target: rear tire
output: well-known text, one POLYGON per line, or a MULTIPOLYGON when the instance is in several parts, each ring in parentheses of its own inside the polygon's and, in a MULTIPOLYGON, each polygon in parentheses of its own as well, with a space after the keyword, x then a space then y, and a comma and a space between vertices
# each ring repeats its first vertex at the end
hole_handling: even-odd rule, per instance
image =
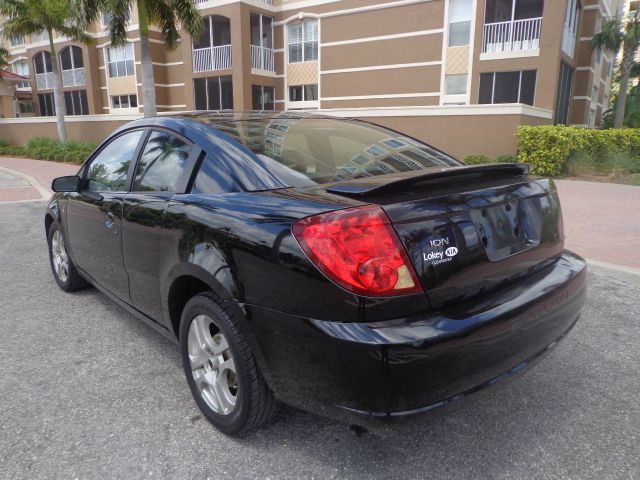
POLYGON ((57 283, 62 290, 68 292, 77 291, 89 287, 88 282, 80 275, 67 252, 66 241, 58 223, 52 223, 48 232, 48 242, 50 263, 53 275, 57 283))
POLYGON ((260 372, 247 340, 241 331, 238 319, 230 309, 225 308, 219 298, 212 293, 202 293, 189 300, 183 309, 179 334, 184 371, 195 402, 206 418, 223 433, 235 436, 245 436, 258 428, 269 420, 275 412, 277 403, 260 372))

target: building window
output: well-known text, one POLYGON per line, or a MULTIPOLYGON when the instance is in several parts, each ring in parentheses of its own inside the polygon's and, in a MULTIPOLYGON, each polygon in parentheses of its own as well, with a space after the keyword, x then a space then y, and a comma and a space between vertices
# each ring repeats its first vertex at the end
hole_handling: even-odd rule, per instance
POLYGON ((113 18, 112 14, 109 12, 103 12, 101 16, 101 25, 103 29, 108 28, 113 18))
POLYGON ((472 4, 471 0, 450 0, 449 7, 449 29, 448 46, 464 46, 469 45, 470 39, 472 4))
POLYGON ((61 64, 62 70, 70 70, 78 68, 83 68, 83 63, 82 48, 75 46, 70 46, 62 50, 60 54, 61 64))
POLYGON ((40 114, 42 116, 55 116, 55 109, 54 102, 53 93, 39 93, 38 98, 40 114))
MULTIPOLYGON (((15 74, 28 78, 30 76, 28 63, 24 61, 18 61, 13 64, 12 69, 15 74)), ((28 81, 17 82, 16 87, 18 89, 30 89, 30 82, 28 81)))
POLYGON ((230 19, 226 17, 217 15, 213 15, 204 18, 204 27, 199 38, 193 43, 193 49, 198 49, 230 45, 231 43, 231 34, 230 19))
POLYGON ((459 104, 465 104, 467 101, 467 89, 468 75, 466 74, 445 75, 445 88, 443 101, 442 103, 446 105, 459 104))
POLYGON ((134 94, 127 95, 119 95, 111 97, 111 104, 113 109, 137 108, 138 104, 137 103, 137 96, 134 94))
POLYGON ((45 29, 37 33, 34 33, 30 35, 31 43, 46 42, 48 42, 48 33, 45 29))
POLYGON ((535 92, 536 78, 536 70, 530 70, 526 71, 504 72, 482 73, 480 77, 480 83, 479 104, 520 103, 533 105, 535 92))
POLYGON ((34 113, 34 106, 33 102, 29 101, 18 101, 17 104, 17 110, 18 114, 23 115, 30 115, 34 113))
POLYGON ((563 32, 562 49, 565 53, 571 57, 573 57, 575 49, 576 38, 580 9, 580 4, 579 0, 567 0, 563 32))
POLYGON ((43 74, 52 72, 52 67, 51 56, 48 51, 42 51, 35 54, 33 58, 34 66, 36 74, 43 74))
POLYGON ((64 92, 65 109, 67 115, 89 115, 87 97, 85 90, 77 90, 75 91, 68 91, 64 92))
POLYGON ((311 85, 298 85, 289 87, 289 102, 299 102, 318 101, 318 84, 313 84, 311 85))
POLYGON ((572 93, 573 70, 566 62, 561 62, 558 82, 556 104, 554 118, 554 124, 562 124, 566 125, 568 122, 569 107, 572 93))
POLYGON ((196 110, 218 110, 233 109, 233 88, 231 76, 222 76, 218 77, 210 77, 194 79, 194 86, 195 106, 196 110))
POLYGON ((273 21, 271 17, 261 14, 251 13, 250 17, 251 37, 251 45, 258 46, 265 48, 273 49, 273 31, 272 27, 273 21))
POLYGON ((295 63, 318 60, 318 20, 308 20, 303 22, 292 24, 288 26, 288 41, 289 63, 295 63))
POLYGON ((252 106, 253 110, 275 110, 275 88, 268 86, 252 85, 252 106))
POLYGON ((133 46, 131 43, 127 43, 123 46, 113 47, 109 47, 107 51, 107 60, 109 75, 112 78, 117 77, 130 76, 134 75, 134 57, 133 46))
POLYGON ((22 35, 10 35, 9 38, 9 42, 12 47, 24 45, 24 36, 22 35))

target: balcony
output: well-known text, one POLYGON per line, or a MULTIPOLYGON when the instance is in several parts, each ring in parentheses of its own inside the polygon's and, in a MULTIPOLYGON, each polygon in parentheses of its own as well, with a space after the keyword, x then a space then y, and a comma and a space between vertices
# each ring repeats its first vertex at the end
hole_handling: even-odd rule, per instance
POLYGON ((47 73, 35 74, 37 89, 40 90, 54 89, 54 82, 55 78, 53 72, 49 72, 47 73))
POLYGON ((275 72, 274 61, 274 53, 273 49, 259 46, 257 45, 251 45, 251 68, 257 70, 261 70, 271 72, 275 72))
POLYGON ((192 55, 193 69, 194 72, 202 72, 229 69, 232 67, 231 44, 197 49, 193 49, 192 55))
POLYGON ((85 77, 85 72, 83 67, 79 68, 65 70, 62 70, 62 82, 64 87, 82 86, 86 84, 85 77))
POLYGON ((539 42, 541 33, 542 17, 538 17, 519 20, 492 23, 488 23, 484 25, 482 53, 525 52, 539 49, 539 42))

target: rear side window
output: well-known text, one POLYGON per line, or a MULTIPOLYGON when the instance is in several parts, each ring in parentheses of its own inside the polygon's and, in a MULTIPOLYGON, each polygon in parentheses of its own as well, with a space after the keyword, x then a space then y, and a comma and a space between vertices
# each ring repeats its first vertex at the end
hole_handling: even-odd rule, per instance
POLYGON ((136 170, 136 173, 132 190, 137 192, 152 191, 163 191, 183 194, 188 184, 193 166, 191 156, 192 146, 169 133, 154 130, 149 137, 146 143, 136 170))
POLYGON ((139 142, 144 132, 140 130, 124 134, 116 138, 103 148, 91 162, 88 167, 85 184, 88 191, 99 192, 118 191, 122 191, 126 190, 129 169, 137 148, 139 142))

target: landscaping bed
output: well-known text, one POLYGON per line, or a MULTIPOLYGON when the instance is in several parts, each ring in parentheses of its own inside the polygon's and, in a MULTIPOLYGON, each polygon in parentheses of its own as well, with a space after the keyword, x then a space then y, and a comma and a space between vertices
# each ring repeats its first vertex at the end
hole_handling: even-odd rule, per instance
POLYGON ((82 164, 96 148, 96 144, 74 141, 68 141, 62 142, 46 138, 34 138, 28 142, 25 147, 10 145, 5 141, 0 138, 0 156, 21 157, 26 157, 36 159, 78 164, 82 164))

